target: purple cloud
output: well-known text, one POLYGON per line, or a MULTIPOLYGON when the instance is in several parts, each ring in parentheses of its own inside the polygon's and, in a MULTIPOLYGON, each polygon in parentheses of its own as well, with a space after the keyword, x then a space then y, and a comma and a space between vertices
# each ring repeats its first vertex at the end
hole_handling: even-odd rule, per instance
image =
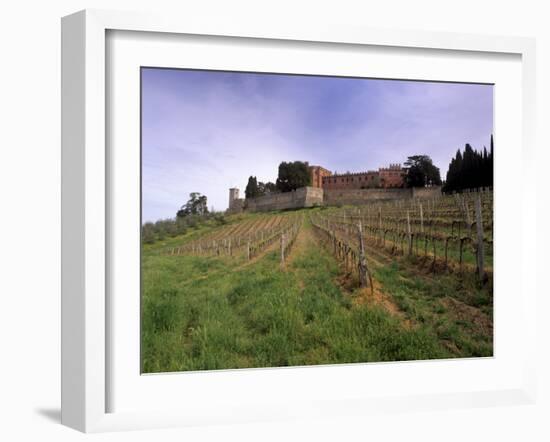
POLYGON ((445 178, 449 160, 466 142, 479 149, 488 146, 493 127, 493 86, 489 85, 262 74, 143 68, 142 73, 142 157, 143 221, 150 221, 173 216, 192 191, 207 195, 210 206, 220 211, 228 207, 228 187, 239 187, 243 192, 249 175, 256 175, 260 181, 275 180, 280 161, 302 160, 341 172, 374 169, 391 163, 404 162, 409 155, 429 154, 445 178))

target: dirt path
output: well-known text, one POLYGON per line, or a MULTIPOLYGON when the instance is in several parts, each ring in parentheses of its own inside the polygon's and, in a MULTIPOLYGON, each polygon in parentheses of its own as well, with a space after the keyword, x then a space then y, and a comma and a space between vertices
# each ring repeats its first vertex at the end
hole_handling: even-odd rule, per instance
POLYGON ((288 268, 292 266, 296 258, 304 254, 308 249, 312 248, 316 248, 320 247, 319 242, 313 233, 311 227, 308 223, 304 222, 297 235, 288 257, 285 264, 288 268))
MULTIPOLYGON (((352 296, 352 301, 354 305, 360 305, 366 303, 371 303, 379 305, 386 309, 390 313, 401 318, 406 325, 410 325, 410 321, 406 317, 393 300, 390 295, 384 292, 380 283, 373 278, 374 289, 372 294, 370 288, 357 290, 353 290, 353 283, 351 280, 350 275, 346 273, 340 264, 341 275, 335 281, 348 296, 352 296)), ((290 255, 287 261, 287 265, 290 269, 294 261, 305 253, 310 249, 317 250, 323 247, 319 239, 315 234, 312 227, 309 223, 304 223, 296 239, 290 255)), ((301 280, 299 285, 303 288, 307 282, 301 280)))
MULTIPOLYGON (((350 296, 354 305, 369 303, 380 306, 393 315, 400 318, 406 327, 414 327, 414 322, 406 313, 401 310, 391 294, 385 291, 383 286, 373 275, 373 292, 370 288, 362 289, 357 289, 357 281, 340 265, 340 274, 335 281, 345 294, 350 296)), ((302 226, 291 249, 285 264, 286 271, 293 271, 295 267, 295 261, 309 252, 322 249, 327 250, 315 233, 310 223, 306 221, 302 226)), ((407 270, 414 271, 415 276, 434 284, 438 282, 434 274, 423 271, 418 271, 418 267, 406 263, 398 256, 394 256, 371 245, 366 244, 366 249, 368 264, 371 270, 385 267, 397 261, 407 270)), ((451 296, 442 302, 450 311, 457 312, 456 316, 462 318, 474 318, 480 329, 485 330, 492 327, 491 321, 484 313, 451 296)), ((276 241, 257 256, 235 267, 233 271, 240 271, 255 263, 269 253, 278 249, 280 242, 276 241)), ((400 272, 399 279, 406 283, 413 283, 412 279, 400 272)), ((299 279, 299 284, 302 289, 306 287, 308 280, 299 279)))

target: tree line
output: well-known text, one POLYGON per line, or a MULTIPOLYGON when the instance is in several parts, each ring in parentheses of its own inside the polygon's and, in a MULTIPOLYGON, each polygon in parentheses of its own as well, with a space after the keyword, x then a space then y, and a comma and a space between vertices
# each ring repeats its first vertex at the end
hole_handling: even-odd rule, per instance
POLYGON ((405 178, 405 186, 410 188, 413 187, 438 186, 442 184, 439 168, 434 165, 432 159, 427 155, 415 155, 408 157, 404 164, 406 173, 405 178))
POLYGON ((189 196, 189 200, 177 211, 175 218, 170 218, 159 220, 155 222, 147 222, 142 225, 142 242, 148 244, 187 233, 191 229, 196 229, 204 225, 223 225, 228 223, 224 213, 208 209, 207 202, 207 196, 193 191, 189 196))
POLYGON ((459 149, 450 162, 445 183, 442 191, 449 192, 458 191, 483 187, 493 187, 493 154, 494 146, 493 137, 491 134, 490 149, 488 152, 485 146, 481 152, 473 149, 470 144, 466 144, 463 152, 459 149))
POLYGON ((245 189, 245 198, 253 198, 261 196, 272 193, 277 193, 278 190, 275 184, 271 182, 264 183, 262 182, 258 182, 256 176, 250 176, 247 185, 245 189))
MULTIPOLYGON (((474 150, 470 144, 466 144, 463 152, 459 149, 450 162, 445 182, 442 183, 439 170, 428 155, 419 155, 409 156, 404 164, 406 187, 423 187, 429 185, 443 185, 443 192, 463 191, 461 190, 493 186, 493 158, 494 142, 491 134, 489 151, 484 147, 482 151, 474 150)), ((142 239, 145 244, 186 233, 190 228, 197 228, 206 223, 225 224, 227 221, 223 212, 208 211, 207 196, 196 192, 191 192, 187 202, 178 209, 175 219, 166 219, 155 222, 145 222, 142 227, 142 239)), ((278 176, 275 183, 271 182, 258 182, 256 176, 250 176, 245 191, 246 198, 253 198, 268 194, 293 191, 299 188, 311 185, 311 176, 308 163, 300 161, 280 162, 278 169, 278 176)))
POLYGON ((295 161, 293 162, 280 162, 278 169, 278 176, 275 183, 271 182, 264 183, 258 182, 256 176, 250 176, 245 190, 245 198, 253 198, 269 194, 287 192, 295 190, 299 188, 311 185, 311 177, 308 162, 295 161))
MULTIPOLYGON (((268 194, 288 192, 311 185, 311 175, 308 163, 300 161, 292 162, 281 162, 278 169, 278 176, 275 183, 269 182, 266 183, 258 182, 256 176, 250 176, 245 190, 245 198, 254 198, 268 194)), ((405 187, 422 187, 428 185, 442 185, 439 169, 433 163, 431 158, 426 155, 416 155, 408 157, 404 168, 406 172, 404 184, 405 187)), ((370 184, 376 188, 379 184, 379 180, 375 183, 370 184)))

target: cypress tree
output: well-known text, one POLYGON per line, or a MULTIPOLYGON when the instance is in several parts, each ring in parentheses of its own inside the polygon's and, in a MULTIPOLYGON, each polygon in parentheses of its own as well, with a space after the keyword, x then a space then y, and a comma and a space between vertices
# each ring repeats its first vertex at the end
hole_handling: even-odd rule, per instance
POLYGON ((254 198, 258 196, 259 196, 259 190, 257 180, 255 176, 250 176, 245 190, 245 197, 248 198, 254 198))
POLYGON ((448 170, 445 184, 444 191, 450 192, 489 186, 493 187, 493 138, 491 135, 491 141, 490 152, 484 147, 483 151, 474 150, 470 144, 466 143, 463 154, 459 148, 454 158, 451 159, 448 170))

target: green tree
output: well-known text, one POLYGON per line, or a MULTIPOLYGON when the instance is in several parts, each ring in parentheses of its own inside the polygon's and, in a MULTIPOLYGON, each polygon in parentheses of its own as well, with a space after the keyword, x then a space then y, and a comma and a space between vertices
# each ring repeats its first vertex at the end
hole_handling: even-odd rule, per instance
POLYGON ((155 231, 155 227, 153 223, 151 222, 146 222, 142 227, 142 241, 145 243, 150 244, 155 242, 156 238, 155 231))
POLYGON ((185 217, 176 217, 176 221, 175 222, 176 226, 177 234, 185 234, 188 226, 186 221, 187 221, 185 217))
POLYGON ((270 194, 275 193, 278 191, 276 185, 272 182, 268 182, 264 183, 259 181, 258 186, 258 190, 260 195, 266 195, 270 194))
POLYGON ((260 193, 256 177, 254 176, 250 176, 245 190, 245 197, 248 198, 254 198, 261 195, 260 194, 260 193))
POLYGON ((470 144, 466 144, 463 153, 459 149, 454 158, 451 159, 448 170, 445 183, 443 190, 446 192, 461 191, 465 189, 473 189, 481 187, 493 187, 493 138, 491 135, 491 143, 489 152, 484 146, 483 152, 474 150, 470 144))
POLYGON ((407 187, 422 187, 426 185, 441 185, 441 180, 439 168, 434 165, 431 158, 426 155, 416 155, 408 157, 404 164, 407 171, 405 179, 407 187))
POLYGON ((193 192, 189 194, 189 199, 185 205, 183 205, 177 213, 177 217, 184 217, 192 215, 196 215, 203 216, 208 214, 207 197, 197 192, 193 192))
POLYGON ((311 178, 308 163, 299 161, 295 161, 293 162, 281 162, 278 171, 278 177, 276 181, 276 188, 281 192, 288 192, 303 187, 311 185, 311 178))

